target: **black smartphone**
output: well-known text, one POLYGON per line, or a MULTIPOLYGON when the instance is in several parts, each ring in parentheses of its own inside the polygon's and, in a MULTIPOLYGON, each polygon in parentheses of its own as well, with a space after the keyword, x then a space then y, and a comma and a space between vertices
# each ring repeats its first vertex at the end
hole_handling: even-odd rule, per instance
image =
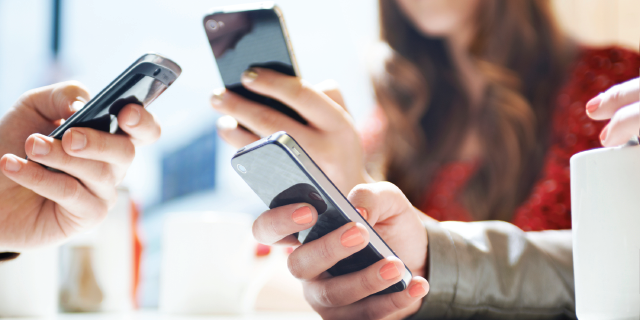
POLYGON ((48 136, 61 139, 67 129, 74 127, 87 127, 107 132, 114 133, 118 130, 117 118, 118 112, 128 104, 133 103, 146 107, 150 104, 170 86, 181 75, 181 68, 174 62, 160 55, 150 53, 144 55, 138 59, 105 88, 92 99, 80 110, 75 113, 48 136))
POLYGON ((281 112, 306 125, 307 121, 294 110, 276 100, 252 92, 244 88, 240 81, 242 72, 252 67, 268 68, 290 76, 300 76, 297 65, 281 10, 271 2, 258 3, 230 6, 213 9, 211 13, 206 15, 203 20, 204 28, 222 79, 226 89, 253 101, 266 105, 281 112))
MULTIPOLYGON (((392 250, 321 170, 291 136, 281 131, 251 144, 237 151, 231 161, 233 168, 270 209, 285 205, 297 203, 307 203, 315 207, 319 215, 317 222, 313 227, 298 233, 298 240, 304 244, 319 238, 351 221, 359 222, 366 227, 370 235, 370 243, 362 250, 340 261, 328 270, 333 277, 361 270, 377 262, 386 257, 397 256, 392 250)), ((383 294, 401 291, 405 289, 411 280, 413 274, 405 267, 407 271, 399 282, 378 293, 383 294)))

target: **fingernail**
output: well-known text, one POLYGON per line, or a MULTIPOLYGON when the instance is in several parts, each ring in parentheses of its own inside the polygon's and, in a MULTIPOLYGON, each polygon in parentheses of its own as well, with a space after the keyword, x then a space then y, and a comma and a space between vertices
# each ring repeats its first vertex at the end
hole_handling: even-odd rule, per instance
POLYGON ((211 99, 211 103, 215 105, 220 105, 223 101, 224 95, 226 91, 225 88, 218 88, 213 91, 211 99))
POLYGON ((357 226, 354 225, 354 226, 343 233, 340 239, 341 243, 344 247, 353 247, 363 243, 364 242, 364 238, 360 230, 357 226))
POLYGON ((587 102, 586 107, 588 113, 592 113, 596 111, 599 107, 601 103, 602 99, 600 96, 601 95, 598 95, 587 102))
POLYGON ((69 107, 72 112, 76 112, 83 108, 85 104, 85 102, 83 101, 77 100, 72 103, 71 103, 69 107))
POLYGON ((32 154, 35 155, 47 155, 50 151, 51 148, 49 144, 40 138, 35 137, 37 138, 34 138, 34 143, 32 149, 32 154))
POLYGON ((604 127, 600 135, 600 140, 603 144, 607 137, 609 129, 608 125, 604 127))
POLYGON ((312 218, 312 213, 309 207, 305 206, 304 206, 295 210, 292 214, 292 218, 294 222, 300 225, 306 224, 311 222, 313 217, 312 218))
POLYGON ((409 294, 410 296, 415 298, 424 296, 427 292, 427 290, 421 283, 417 283, 409 288, 409 294))
POLYGON ((10 156, 8 156, 6 161, 5 164, 5 170, 11 172, 17 172, 21 169, 22 165, 19 161, 14 158, 10 156))
POLYGON ((248 69, 249 70, 244 71, 241 77, 241 81, 244 83, 250 83, 254 81, 258 76, 258 74, 256 70, 252 68, 248 69))
POLYGON ((217 120, 216 125, 219 130, 233 130, 237 128, 238 124, 236 119, 230 116, 222 116, 217 120))
POLYGON ((400 276, 400 272, 396 266, 394 262, 390 262, 386 264, 380 269, 380 273, 381 277, 385 280, 388 280, 396 278, 400 276))
POLYGON ((366 209, 362 208, 356 208, 356 209, 362 217, 366 220, 368 220, 368 213, 366 209))
POLYGON ((71 132, 71 150, 75 151, 79 151, 85 148, 87 142, 86 137, 84 134, 76 130, 69 129, 71 132))
POLYGON ((134 126, 138 124, 141 118, 141 115, 139 110, 135 107, 131 107, 130 110, 127 121, 126 120, 126 125, 130 126, 130 127, 134 126))

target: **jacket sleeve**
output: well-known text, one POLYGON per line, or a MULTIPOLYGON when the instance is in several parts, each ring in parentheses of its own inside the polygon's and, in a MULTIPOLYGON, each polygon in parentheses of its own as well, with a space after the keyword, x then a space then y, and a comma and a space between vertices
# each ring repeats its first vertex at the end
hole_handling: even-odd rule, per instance
POLYGON ((430 285, 430 291, 423 301, 422 307, 411 319, 554 319, 576 319, 575 310, 571 230, 534 232, 524 232, 512 224, 497 221, 469 222, 424 222, 428 235, 428 278, 430 285))

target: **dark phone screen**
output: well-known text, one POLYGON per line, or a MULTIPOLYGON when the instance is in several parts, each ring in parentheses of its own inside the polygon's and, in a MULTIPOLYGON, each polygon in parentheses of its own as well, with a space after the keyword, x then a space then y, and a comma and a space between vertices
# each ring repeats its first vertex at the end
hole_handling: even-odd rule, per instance
POLYGON ((71 121, 67 125, 63 124, 50 135, 55 138, 60 139, 68 127, 87 127, 112 133, 116 132, 118 128, 117 120, 117 116, 120 110, 130 103, 138 104, 146 107, 162 93, 168 88, 164 83, 152 77, 139 74, 131 75, 128 79, 123 79, 124 83, 120 83, 116 84, 117 88, 112 87, 117 92, 108 92, 110 95, 102 95, 103 91, 67 121, 71 121))
POLYGON ((224 84, 227 89, 243 96, 248 99, 267 105, 305 124, 308 122, 296 112, 278 101, 254 93, 244 88, 240 82, 241 74, 246 70, 252 67, 268 68, 290 76, 296 76, 295 69, 293 65, 278 14, 272 9, 259 9, 249 11, 226 13, 216 13, 205 18, 204 27, 224 84))

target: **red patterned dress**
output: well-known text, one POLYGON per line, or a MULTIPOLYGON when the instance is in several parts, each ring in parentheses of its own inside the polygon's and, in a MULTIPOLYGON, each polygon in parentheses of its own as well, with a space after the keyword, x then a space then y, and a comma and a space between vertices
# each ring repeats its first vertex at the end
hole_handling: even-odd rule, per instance
MULTIPOLYGON (((560 91, 555 101, 556 106, 552 118, 553 123, 552 143, 547 152, 540 178, 535 184, 529 198, 516 209, 511 222, 525 231, 534 231, 554 229, 571 229, 570 179, 569 166, 571 156, 585 150, 600 147, 599 134, 607 121, 593 121, 585 114, 585 106, 587 101, 616 84, 638 77, 640 66, 640 55, 636 52, 615 47, 599 49, 584 49, 572 67, 570 76, 560 91)), ((452 162, 441 167, 434 177, 421 203, 416 204, 420 210, 431 217, 440 221, 473 221, 473 218, 457 198, 478 167, 477 162, 452 162)), ((372 142, 370 137, 382 134, 385 126, 385 119, 382 115, 363 130, 363 140, 366 152, 371 148, 372 142)))

